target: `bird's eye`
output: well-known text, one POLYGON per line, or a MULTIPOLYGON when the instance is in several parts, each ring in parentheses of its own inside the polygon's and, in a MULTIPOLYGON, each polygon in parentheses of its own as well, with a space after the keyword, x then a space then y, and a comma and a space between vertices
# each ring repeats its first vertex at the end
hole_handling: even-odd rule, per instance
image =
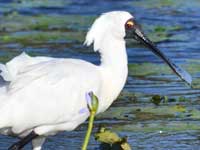
POLYGON ((134 24, 133 20, 128 20, 125 25, 125 28, 128 29, 132 29, 133 28, 135 24, 134 24))

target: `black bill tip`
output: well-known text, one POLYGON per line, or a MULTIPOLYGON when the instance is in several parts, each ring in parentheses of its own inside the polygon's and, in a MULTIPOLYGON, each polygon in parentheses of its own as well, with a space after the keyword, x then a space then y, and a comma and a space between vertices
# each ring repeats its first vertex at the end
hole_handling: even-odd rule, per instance
POLYGON ((190 85, 188 86, 192 87, 192 78, 190 74, 186 71, 180 67, 175 64, 171 62, 170 66, 171 64, 173 67, 174 72, 185 82, 188 84, 186 85, 190 85))

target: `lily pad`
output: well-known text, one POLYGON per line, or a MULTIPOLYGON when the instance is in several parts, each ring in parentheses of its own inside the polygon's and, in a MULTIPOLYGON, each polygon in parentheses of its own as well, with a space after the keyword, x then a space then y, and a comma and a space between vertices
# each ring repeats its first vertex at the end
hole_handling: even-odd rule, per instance
POLYGON ((101 127, 99 131, 96 133, 95 134, 95 139, 100 142, 101 142, 100 149, 103 150, 131 150, 131 148, 127 141, 127 138, 126 137, 122 137, 122 138, 116 133, 103 127, 101 127))

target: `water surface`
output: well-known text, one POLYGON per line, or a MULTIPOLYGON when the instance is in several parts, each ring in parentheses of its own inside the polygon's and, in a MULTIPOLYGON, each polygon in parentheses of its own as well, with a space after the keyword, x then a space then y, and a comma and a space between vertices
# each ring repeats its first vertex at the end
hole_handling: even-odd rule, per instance
MULTIPOLYGON (((198 78, 200 74, 199 64, 200 30, 199 19, 200 1, 196 0, 189 1, 185 0, 168 0, 164 1, 160 0, 100 0, 81 0, 77 1, 69 0, 40 0, 36 1, 20 0, 0 0, 0 61, 5 62, 24 51, 33 56, 41 55, 43 56, 80 58, 99 64, 99 55, 92 52, 92 47, 87 48, 82 45, 87 30, 96 17, 101 13, 113 10, 125 10, 133 13, 142 25, 145 32, 163 51, 169 57, 191 73, 194 79, 194 90, 187 86, 175 76, 163 62, 146 49, 138 44, 128 41, 127 46, 127 50, 129 57, 129 76, 125 87, 119 98, 108 111, 98 116, 95 125, 94 133, 101 123, 123 136, 127 136, 131 145, 134 150, 149 150, 153 149, 160 150, 196 150, 200 149, 199 131, 200 127, 200 109, 199 102, 200 94, 198 78), (157 94, 163 96, 167 96, 168 100, 157 106, 150 102, 151 97, 157 94)), ((86 124, 82 124, 79 128, 72 132, 65 132, 61 133, 56 136, 48 138, 44 148, 48 150, 80 149, 86 129, 86 124)), ((18 140, 5 136, 0 136, 0 150, 5 150, 14 142, 18 140)), ((93 150, 98 150, 99 143, 92 138, 88 149, 93 150)), ((30 144, 25 149, 30 149, 30 144)))

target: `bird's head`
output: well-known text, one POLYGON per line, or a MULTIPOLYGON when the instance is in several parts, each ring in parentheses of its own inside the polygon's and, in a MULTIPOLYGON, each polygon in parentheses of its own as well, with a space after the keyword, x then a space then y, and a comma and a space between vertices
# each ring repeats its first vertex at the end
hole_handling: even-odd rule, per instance
POLYGON ((156 45, 150 40, 147 37, 142 31, 135 18, 129 13, 125 11, 114 11, 106 13, 105 13, 100 16, 100 17, 96 19, 86 36, 85 44, 88 45, 94 44, 94 50, 97 51, 101 48, 103 41, 107 36, 111 36, 115 38, 116 39, 123 40, 128 38, 129 39, 134 39, 149 49, 155 54, 165 61, 173 71, 174 72, 184 81, 188 84, 191 85, 192 81, 192 79, 190 75, 184 70, 175 64, 160 51, 156 45))
POLYGON ((87 34, 86 39, 84 44, 85 44, 88 46, 92 44, 93 43, 95 52, 96 51, 98 51, 102 48, 103 40, 107 38, 105 37, 111 36, 118 39, 123 40, 126 35, 125 29, 124 26, 126 21, 133 17, 130 13, 123 11, 113 11, 111 12, 105 13, 103 14, 95 20, 93 24, 87 34))

